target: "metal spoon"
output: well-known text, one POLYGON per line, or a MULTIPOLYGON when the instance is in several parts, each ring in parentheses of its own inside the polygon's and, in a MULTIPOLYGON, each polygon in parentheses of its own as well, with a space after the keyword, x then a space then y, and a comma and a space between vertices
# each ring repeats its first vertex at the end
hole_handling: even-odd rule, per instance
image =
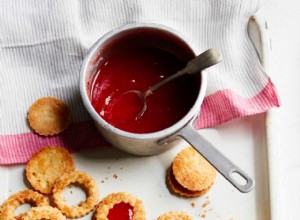
POLYGON ((222 56, 220 51, 216 49, 212 48, 207 50, 188 62, 186 66, 186 67, 174 74, 159 82, 148 89, 144 92, 143 92, 136 90, 131 90, 126 92, 121 95, 124 95, 130 93, 134 93, 140 98, 143 103, 143 107, 141 111, 137 114, 136 119, 140 118, 145 112, 147 108, 147 105, 146 98, 153 93, 153 91, 157 89, 175 79, 183 75, 188 74, 194 74, 199 73, 203 70, 218 63, 222 60, 222 56))

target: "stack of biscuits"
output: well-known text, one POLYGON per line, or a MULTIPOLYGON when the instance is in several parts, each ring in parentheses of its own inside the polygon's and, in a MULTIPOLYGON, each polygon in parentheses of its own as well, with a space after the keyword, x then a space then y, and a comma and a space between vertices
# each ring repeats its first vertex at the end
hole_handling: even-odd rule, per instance
POLYGON ((185 197, 196 197, 200 196, 204 194, 211 188, 214 183, 217 173, 214 167, 211 166, 195 149, 191 147, 187 147, 180 152, 174 159, 172 164, 168 171, 167 177, 167 181, 170 188, 175 194, 185 197))

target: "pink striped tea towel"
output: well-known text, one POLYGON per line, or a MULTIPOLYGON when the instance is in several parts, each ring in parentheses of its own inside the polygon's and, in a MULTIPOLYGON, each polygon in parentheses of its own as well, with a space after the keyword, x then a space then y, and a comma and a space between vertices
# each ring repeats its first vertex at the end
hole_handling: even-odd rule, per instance
POLYGON ((26 4, 20 0, 2 0, 0 4, 0 72, 0 107, 1 122, 0 127, 0 164, 7 164, 24 163, 39 148, 46 145, 55 145, 65 147, 73 152, 77 151, 102 148, 108 145, 96 131, 82 103, 79 92, 79 71, 85 54, 90 46, 101 36, 110 30, 127 23, 143 21, 158 23, 169 26, 185 35, 196 48, 200 52, 212 47, 219 48, 224 56, 223 62, 207 71, 208 77, 208 88, 201 112, 201 116, 196 124, 197 128, 214 126, 235 118, 267 111, 271 107, 279 105, 276 91, 271 81, 260 65, 257 54, 247 34, 247 25, 250 17, 257 10, 258 2, 251 0, 238 1, 232 0, 205 0, 201 1, 189 0, 126 0, 122 1, 112 0, 70 1, 72 0, 60 1, 56 0, 48 2, 31 0, 26 0, 26 4), (31 131, 27 123, 26 118, 29 106, 38 98, 49 95, 62 99, 70 106, 73 113, 73 121, 71 125, 63 134, 52 137, 41 137, 31 131))

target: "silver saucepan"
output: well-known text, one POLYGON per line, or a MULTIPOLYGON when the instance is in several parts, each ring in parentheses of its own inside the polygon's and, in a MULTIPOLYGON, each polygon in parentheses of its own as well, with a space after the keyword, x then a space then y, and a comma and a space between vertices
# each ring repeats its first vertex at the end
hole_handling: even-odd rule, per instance
MULTIPOLYGON (((113 45, 115 40, 127 34, 138 32, 141 30, 150 30, 151 32, 167 34, 181 47, 183 46, 195 56, 195 51, 178 32, 168 27, 159 24, 147 23, 136 23, 122 26, 111 31, 100 38, 90 49, 86 55, 81 68, 80 77, 80 92, 85 106, 95 123, 97 129, 106 140, 116 147, 127 152, 138 155, 153 155, 161 153, 177 145, 183 138, 190 144, 205 158, 230 182, 241 192, 250 192, 254 187, 254 181, 243 171, 235 165, 223 155, 215 148, 194 129, 193 123, 199 115, 200 109, 207 87, 207 78, 204 70, 199 75, 200 85, 197 97, 192 107, 186 115, 176 123, 170 127, 156 132, 143 134, 127 132, 119 129, 109 124, 96 112, 91 103, 91 91, 90 86, 102 53, 105 50, 109 50, 109 47, 113 45), (246 181, 243 185, 234 177, 236 174, 246 181)), ((169 43, 163 43, 158 46, 175 54, 177 49, 169 43)))

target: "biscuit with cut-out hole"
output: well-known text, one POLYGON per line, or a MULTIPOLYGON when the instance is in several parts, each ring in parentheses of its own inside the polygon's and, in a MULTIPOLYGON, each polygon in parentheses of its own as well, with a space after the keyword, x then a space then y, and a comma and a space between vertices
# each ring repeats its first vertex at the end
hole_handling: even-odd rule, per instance
POLYGON ((78 171, 73 171, 75 172, 66 173, 59 178, 55 183, 52 191, 53 193, 53 201, 56 206, 63 214, 69 218, 78 218, 86 215, 92 211, 97 204, 99 200, 99 190, 97 184, 93 178, 86 173, 78 171), (69 206, 63 194, 64 189, 72 183, 77 183, 81 185, 86 189, 87 197, 85 201, 81 201, 79 205, 75 205, 69 206))
POLYGON ((37 207, 44 206, 49 206, 49 204, 46 198, 41 194, 32 190, 24 190, 10 196, 3 204, 3 207, 0 214, 0 219, 3 220, 15 220, 22 219, 25 213, 22 213, 16 216, 15 216, 14 212, 20 205, 28 203, 37 207))
POLYGON ((67 128, 70 123, 71 119, 71 112, 68 106, 62 101, 56 98, 52 97, 44 97, 37 100, 30 106, 28 114, 28 121, 31 128, 38 134, 44 136, 50 136, 58 134, 62 132, 67 128))
POLYGON ((53 186, 56 180, 61 176, 66 173, 71 172, 75 170, 75 166, 73 158, 67 150, 63 148, 52 146, 48 146, 43 148, 38 151, 31 157, 26 166, 26 175, 28 180, 31 184, 33 188, 45 194, 51 194, 53 186))

